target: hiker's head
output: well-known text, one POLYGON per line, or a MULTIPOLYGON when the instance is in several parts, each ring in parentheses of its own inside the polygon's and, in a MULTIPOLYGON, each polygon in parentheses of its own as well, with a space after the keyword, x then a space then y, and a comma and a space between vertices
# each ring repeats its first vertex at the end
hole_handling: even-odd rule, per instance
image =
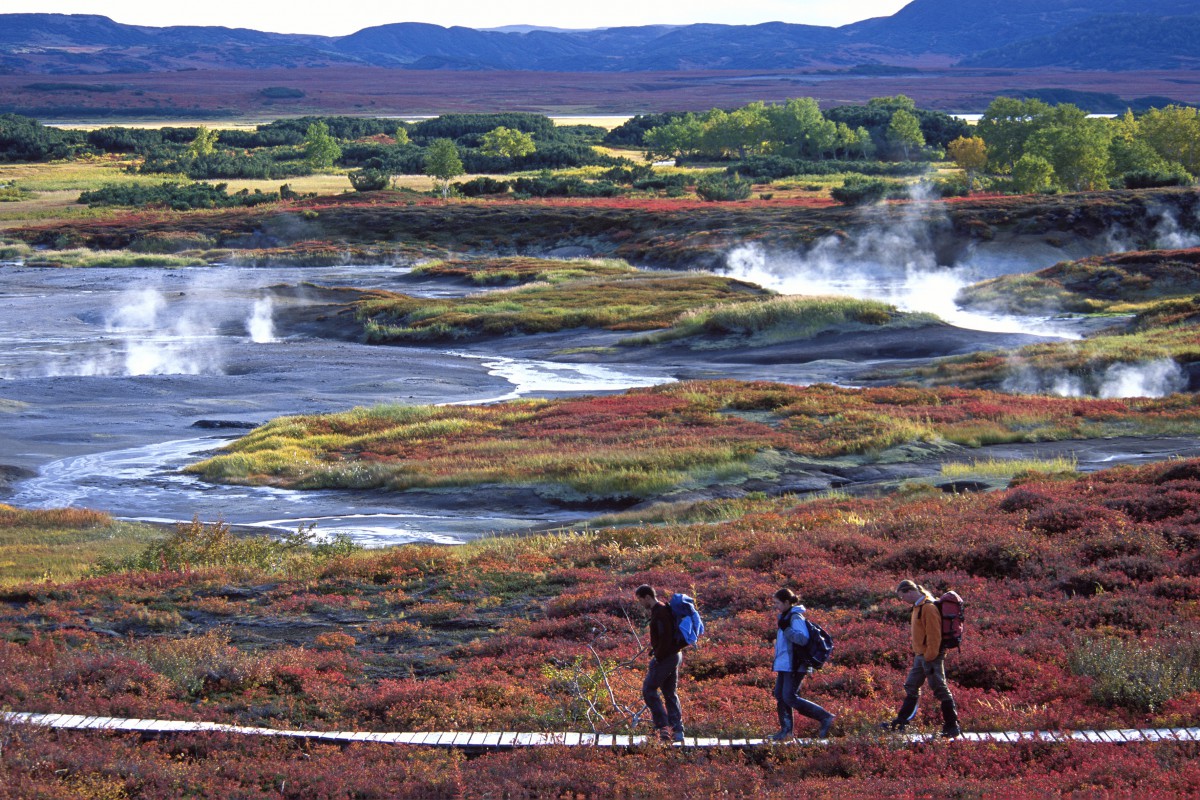
POLYGON ((799 604, 799 597, 791 590, 787 588, 782 588, 773 595, 776 608, 781 614, 799 604))
POLYGON ((905 579, 897 586, 896 591, 897 596, 904 601, 911 604, 915 604, 922 598, 932 598, 932 595, 922 586, 909 579, 905 579))
POLYGON ((635 595, 640 604, 645 608, 652 608, 657 602, 656 592, 651 586, 644 584, 635 589, 635 595))

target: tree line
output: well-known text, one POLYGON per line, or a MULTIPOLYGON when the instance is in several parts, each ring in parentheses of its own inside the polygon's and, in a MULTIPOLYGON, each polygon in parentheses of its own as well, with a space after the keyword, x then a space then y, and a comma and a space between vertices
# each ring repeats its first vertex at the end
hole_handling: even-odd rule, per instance
POLYGON ((756 156, 776 156, 814 161, 882 158, 899 160, 942 158, 946 144, 970 131, 966 122, 940 112, 918 109, 911 98, 899 95, 872 99, 865 105, 845 106, 822 111, 814 98, 792 98, 781 104, 754 102, 733 110, 713 109, 705 112, 652 115, 633 118, 606 136, 606 143, 642 147, 648 159, 705 160, 744 160, 756 156))
POLYGON ((947 154, 966 172, 969 183, 1021 193, 1094 190, 1192 184, 1200 169, 1200 110, 1175 104, 1149 110, 1137 116, 1131 110, 1114 119, 1093 118, 1071 103, 1050 105, 1040 100, 1000 97, 992 101, 972 134, 948 143, 947 154))

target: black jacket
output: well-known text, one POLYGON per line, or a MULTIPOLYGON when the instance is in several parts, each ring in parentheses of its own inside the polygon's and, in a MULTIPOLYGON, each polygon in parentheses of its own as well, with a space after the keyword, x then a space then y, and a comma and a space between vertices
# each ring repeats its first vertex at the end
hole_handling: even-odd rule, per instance
POLYGON ((670 659, 683 649, 680 638, 677 634, 677 628, 674 616, 669 606, 659 601, 651 608, 650 629, 651 648, 655 658, 660 661, 670 659))

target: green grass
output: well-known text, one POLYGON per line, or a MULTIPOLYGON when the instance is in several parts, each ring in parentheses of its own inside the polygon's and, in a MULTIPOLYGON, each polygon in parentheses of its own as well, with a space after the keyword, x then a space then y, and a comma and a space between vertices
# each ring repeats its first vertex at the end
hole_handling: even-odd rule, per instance
POLYGON ((754 302, 700 309, 684 314, 670 330, 631 340, 635 343, 650 343, 694 337, 719 337, 715 346, 736 346, 751 342, 764 345, 811 338, 819 333, 832 330, 844 331, 918 327, 938 322, 937 316, 923 313, 915 314, 900 312, 893 306, 877 301, 837 297, 782 296, 760 299, 754 302))
POLYGON ((98 512, 70 509, 54 511, 24 511, 0 504, 0 586, 39 580, 67 581, 83 577, 105 560, 118 560, 132 556, 165 535, 160 529, 145 525, 117 522, 98 512))
POLYGON ((963 462, 948 462, 942 465, 941 470, 943 477, 954 479, 969 478, 1010 479, 1018 475, 1035 473, 1040 474, 1064 474, 1076 472, 1078 463, 1076 458, 1058 457, 1050 459, 993 459, 975 460, 969 463, 963 462))
POLYGON ((422 341, 551 332, 580 328, 638 331, 669 327, 684 313, 700 307, 753 301, 766 295, 766 290, 725 277, 690 273, 636 273, 626 277, 588 278, 534 284, 462 298, 427 299, 392 293, 362 301, 356 311, 364 324, 369 342, 422 341))
POLYGON ((511 285, 539 282, 557 284, 589 278, 635 275, 638 271, 626 262, 618 259, 581 259, 563 260, 522 257, 506 257, 475 260, 453 259, 431 261, 413 267, 411 274, 415 276, 463 279, 480 286, 511 285))
POLYGON ((84 249, 58 251, 50 250, 33 252, 25 255, 27 266, 40 266, 75 267, 81 268, 94 267, 124 268, 129 267, 145 267, 149 268, 168 267, 203 266, 208 262, 198 257, 136 253, 128 251, 96 251, 84 249))

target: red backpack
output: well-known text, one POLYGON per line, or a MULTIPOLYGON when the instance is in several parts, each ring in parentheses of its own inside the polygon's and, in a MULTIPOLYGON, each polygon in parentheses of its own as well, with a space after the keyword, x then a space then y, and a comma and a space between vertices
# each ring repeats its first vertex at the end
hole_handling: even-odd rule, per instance
POLYGON ((964 630, 964 602, 960 595, 953 591, 948 591, 932 602, 941 611, 942 623, 942 649, 960 648, 964 630))

